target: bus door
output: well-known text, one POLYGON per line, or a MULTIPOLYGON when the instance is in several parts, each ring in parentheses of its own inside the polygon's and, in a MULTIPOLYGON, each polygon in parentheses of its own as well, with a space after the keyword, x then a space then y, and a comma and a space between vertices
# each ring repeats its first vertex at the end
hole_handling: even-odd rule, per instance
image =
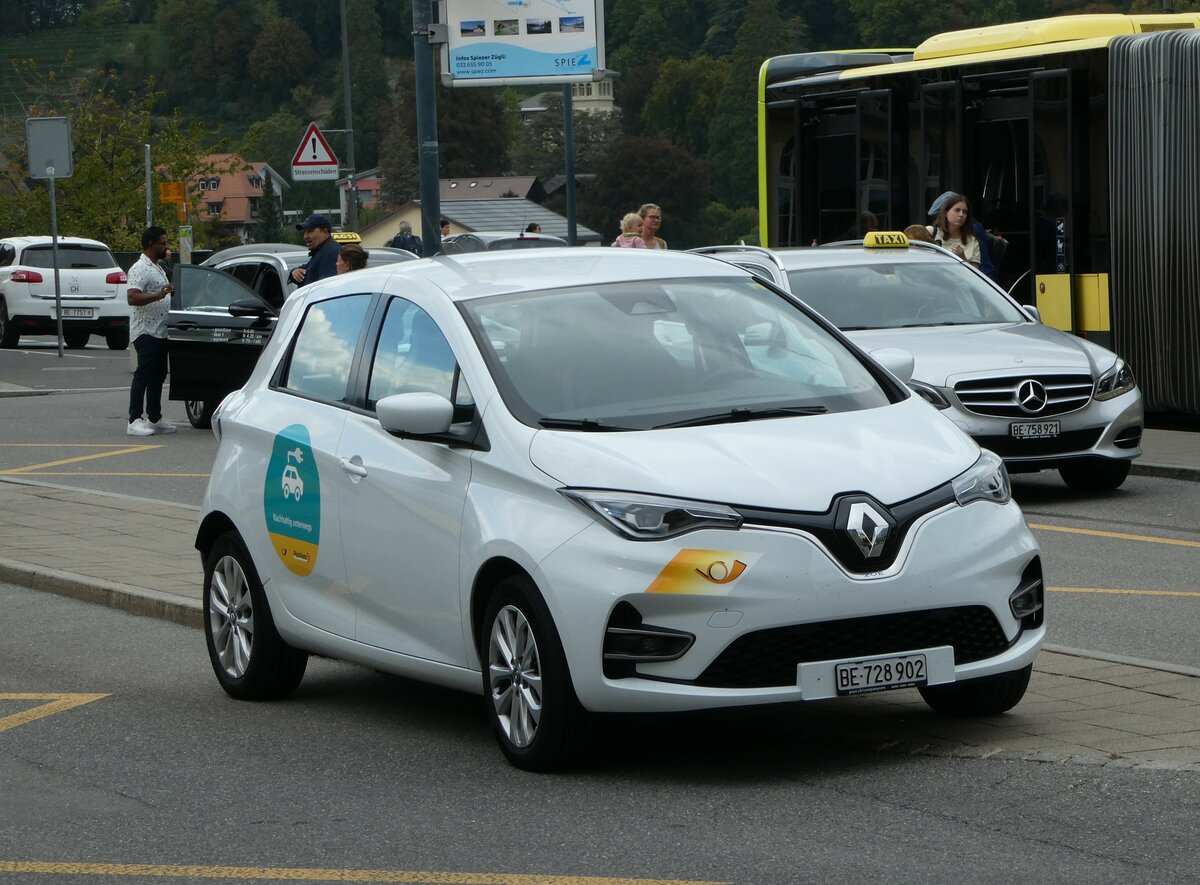
POLYGON ((1086 242, 1086 237, 1078 234, 1076 220, 1086 218, 1088 212, 1086 188, 1077 186, 1082 164, 1078 156, 1083 140, 1076 137, 1072 97, 1072 74, 1066 70, 1032 72, 1030 79, 1030 92, 1033 136, 1030 144, 1030 163, 1035 173, 1031 181, 1033 212, 1030 264, 1033 270, 1034 301, 1045 324, 1068 331, 1108 330, 1107 284, 1102 286, 1098 275, 1077 275, 1079 256, 1074 244, 1086 242))
POLYGON ((900 230, 908 224, 907 198, 904 189, 893 186, 896 180, 903 181, 904 173, 900 151, 901 142, 893 109, 904 105, 894 100, 890 90, 867 90, 856 95, 856 150, 857 182, 856 217, 845 233, 851 238, 858 238, 872 230, 900 230))
POLYGON ((851 236, 857 229, 856 195, 858 190, 856 135, 858 122, 856 97, 860 91, 811 94, 798 106, 795 157, 796 200, 795 245, 808 245, 834 241, 851 236))
POLYGON ((962 186, 971 203, 972 217, 983 222, 985 228, 1003 236, 1008 243, 996 271, 996 281, 1023 303, 1033 303, 1034 289, 1032 274, 1032 225, 1034 206, 1034 144, 1031 140, 1031 112, 1029 96, 1029 71, 964 75, 963 164, 962 186))
POLYGON ((942 192, 962 187, 960 148, 962 141, 962 83, 956 80, 924 84, 921 89, 920 118, 921 141, 920 156, 921 166, 916 180, 910 183, 909 194, 910 204, 913 208, 909 222, 926 224, 933 220, 926 216, 926 210, 942 192))

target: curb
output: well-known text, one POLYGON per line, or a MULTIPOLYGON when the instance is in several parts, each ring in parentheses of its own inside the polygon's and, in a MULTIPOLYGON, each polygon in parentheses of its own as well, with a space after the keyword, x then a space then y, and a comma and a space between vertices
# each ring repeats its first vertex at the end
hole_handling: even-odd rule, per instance
POLYGON ((4 559, 0 559, 0 581, 95 603, 141 616, 151 617, 191 627, 203 627, 203 610, 200 601, 149 589, 101 579, 82 576, 71 572, 4 559))
POLYGON ((1167 478, 1193 482, 1200 482, 1200 468, 1196 468, 1179 466, 1148 463, 1143 464, 1135 461, 1131 466, 1130 474, 1134 475, 1167 478))
POLYGON ((69 394, 102 393, 122 391, 128 390, 128 386, 118 387, 82 388, 72 389, 36 389, 32 388, 12 389, 0 389, 0 398, 28 397, 69 394))

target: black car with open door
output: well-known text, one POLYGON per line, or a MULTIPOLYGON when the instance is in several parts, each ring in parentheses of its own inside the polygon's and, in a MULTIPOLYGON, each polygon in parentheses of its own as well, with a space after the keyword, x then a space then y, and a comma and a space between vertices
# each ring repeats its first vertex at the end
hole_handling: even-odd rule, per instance
POLYGON ((184 401, 188 420, 196 428, 209 428, 214 410, 224 397, 245 383, 274 328, 282 301, 274 305, 227 272, 208 267, 181 264, 175 267, 172 278, 174 289, 168 321, 170 379, 169 400, 184 401))

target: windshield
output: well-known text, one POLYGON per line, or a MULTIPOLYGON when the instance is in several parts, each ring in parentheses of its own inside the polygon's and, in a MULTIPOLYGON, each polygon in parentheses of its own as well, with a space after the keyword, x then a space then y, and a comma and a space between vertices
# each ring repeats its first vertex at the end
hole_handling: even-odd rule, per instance
POLYGON ((863 363, 794 303, 750 279, 723 278, 633 282, 490 297, 464 303, 464 310, 511 412, 526 424, 591 430, 648 429, 681 423, 713 423, 771 417, 770 411, 841 412, 887 405, 890 397, 863 363))
MULTIPOLYGON (((84 269, 117 269, 117 263, 108 249, 75 245, 58 245, 58 264, 59 268, 84 269)), ((26 248, 20 262, 27 267, 52 268, 54 259, 52 245, 46 245, 26 248)))
POLYGON ((842 330, 1024 322, 1028 319, 991 285, 957 262, 941 261, 884 263, 788 270, 790 288, 797 296, 842 330))

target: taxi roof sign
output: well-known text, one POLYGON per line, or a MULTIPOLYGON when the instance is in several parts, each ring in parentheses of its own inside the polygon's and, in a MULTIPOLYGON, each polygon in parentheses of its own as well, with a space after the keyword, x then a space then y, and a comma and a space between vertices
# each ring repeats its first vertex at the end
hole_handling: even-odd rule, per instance
POLYGON ((334 241, 341 244, 358 243, 362 242, 361 236, 356 232, 334 232, 330 235, 334 241))
POLYGON ((863 243, 865 248, 906 248, 910 245, 907 237, 902 231, 876 231, 868 233, 864 238, 863 243))

